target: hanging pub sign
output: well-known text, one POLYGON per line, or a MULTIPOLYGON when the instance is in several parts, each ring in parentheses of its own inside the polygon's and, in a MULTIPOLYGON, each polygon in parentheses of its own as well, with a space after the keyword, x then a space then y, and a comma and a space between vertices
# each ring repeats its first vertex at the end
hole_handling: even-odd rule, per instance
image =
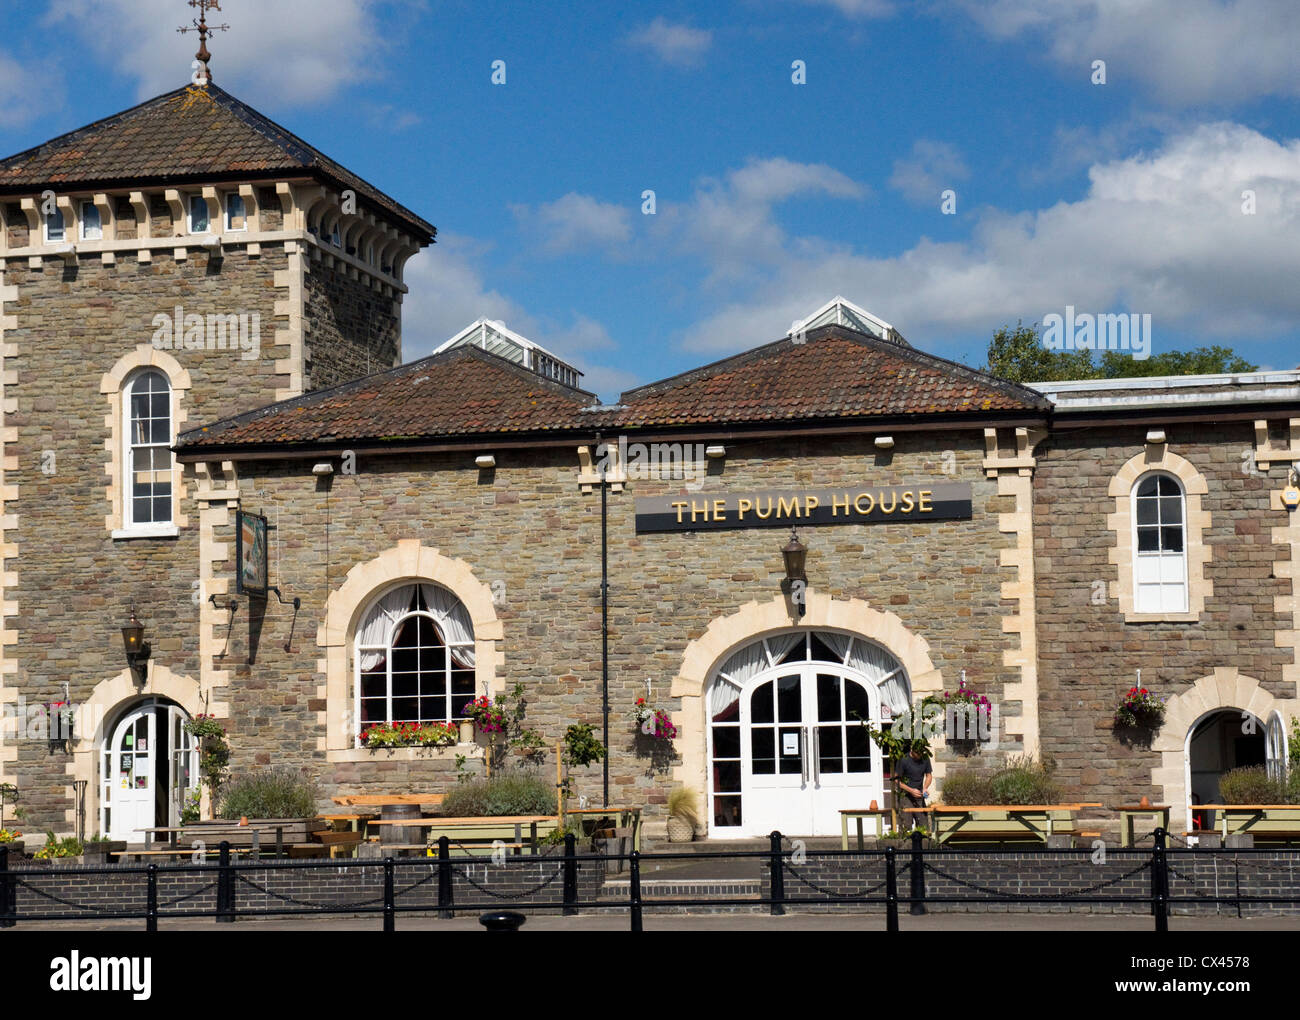
POLYGON ((267 598, 268 588, 267 521, 265 516, 246 513, 241 510, 236 512, 237 548, 237 593, 263 598, 267 598))
POLYGON ((970 483, 925 483, 893 486, 774 490, 734 493, 691 493, 636 499, 636 532, 690 531, 848 524, 865 524, 970 519, 972 515, 972 496, 970 483))

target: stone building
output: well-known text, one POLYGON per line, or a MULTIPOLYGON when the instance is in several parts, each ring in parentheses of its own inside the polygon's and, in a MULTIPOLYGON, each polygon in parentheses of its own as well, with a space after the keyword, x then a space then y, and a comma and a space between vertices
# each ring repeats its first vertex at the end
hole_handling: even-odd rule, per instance
POLYGON ((8 722, 25 706, 72 701, 80 723, 66 742, 9 724, 0 742, 0 779, 17 784, 31 826, 130 833, 175 820, 194 779, 195 754, 179 724, 212 713, 229 728, 236 771, 273 763, 308 769, 325 797, 352 792, 438 792, 483 764, 478 746, 367 748, 362 734, 375 723, 458 720, 471 697, 523 691, 529 723, 552 749, 571 723, 591 723, 609 745, 608 765, 578 771, 578 795, 657 808, 677 783, 702 794, 709 835, 838 832, 838 809, 884 798, 883 763, 863 724, 888 725, 919 699, 967 684, 997 707, 992 739, 939 748, 937 774, 969 756, 986 766, 1018 753, 1053 756, 1068 796, 1110 804, 1146 795, 1190 815, 1192 797, 1209 802, 1226 767, 1283 758, 1298 702, 1297 518, 1286 491, 1300 453, 1300 372, 1022 387, 917 350, 891 325, 838 297, 785 337, 600 404, 572 367, 499 323, 476 322, 422 361, 400 363, 401 266, 434 228, 212 85, 184 89, 0 163, 3 355, 3 704, 8 722), (1141 671, 1142 685, 1169 699, 1166 722, 1149 740, 1112 729, 1113 709, 1141 671), (640 697, 663 709, 678 732, 670 742, 642 733, 631 716, 640 697), (118 634, 134 609, 151 649, 139 669, 127 665, 118 634), (802 572, 785 564, 793 526, 807 554, 802 572))
POLYGON ((4 423, 0 446, 3 553, 0 694, 8 730, 0 740, 0 780, 18 785, 24 814, 40 827, 108 829, 108 748, 120 728, 115 790, 143 811, 166 815, 193 767, 180 721, 185 714, 226 709, 206 696, 223 678, 214 631, 222 615, 206 598, 221 588, 199 536, 209 478, 185 472, 169 448, 184 429, 399 363, 403 264, 434 235, 433 226, 211 83, 179 89, 0 162, 0 330, 4 423), (135 684, 118 635, 133 608, 149 625, 152 653, 147 684, 135 684), (51 704, 70 702, 82 715, 68 754, 43 737, 51 704))

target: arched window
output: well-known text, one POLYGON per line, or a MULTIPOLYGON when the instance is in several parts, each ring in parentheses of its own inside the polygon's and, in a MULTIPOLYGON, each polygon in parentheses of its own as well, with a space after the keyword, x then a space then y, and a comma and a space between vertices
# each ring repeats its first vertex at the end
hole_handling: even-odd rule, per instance
POLYGON ((123 405, 125 420, 125 445, 123 461, 125 468, 124 527, 129 528, 172 523, 173 492, 171 387, 164 373, 150 369, 131 376, 126 384, 123 405))
POLYGON ((381 595, 368 609, 356 633, 356 714, 358 733, 376 723, 448 721, 465 718, 465 708, 476 692, 475 645, 472 621, 464 605, 448 590, 432 583, 407 584, 381 595))
POLYGON ((1135 535, 1134 579, 1135 611, 1139 613, 1179 613, 1188 611, 1188 584, 1185 498, 1182 485, 1174 476, 1163 473, 1152 473, 1139 478, 1132 492, 1135 535))

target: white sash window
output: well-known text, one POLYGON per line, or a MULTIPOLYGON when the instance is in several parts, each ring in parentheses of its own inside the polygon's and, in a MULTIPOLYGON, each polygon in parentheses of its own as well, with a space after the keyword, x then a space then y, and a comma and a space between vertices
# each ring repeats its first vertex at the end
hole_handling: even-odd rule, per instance
POLYGON ((1187 541, 1185 495, 1181 484, 1174 476, 1155 472, 1140 478, 1133 490, 1135 611, 1139 613, 1180 613, 1188 611, 1187 541))

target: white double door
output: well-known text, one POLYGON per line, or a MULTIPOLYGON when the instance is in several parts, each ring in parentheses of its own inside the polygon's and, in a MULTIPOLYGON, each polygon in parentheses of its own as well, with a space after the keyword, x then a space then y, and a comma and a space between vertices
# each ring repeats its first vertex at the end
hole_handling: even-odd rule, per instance
POLYGON ((878 689, 833 666, 815 663, 775 669, 755 679, 742 695, 741 719, 742 790, 745 828, 750 835, 765 835, 774 830, 790 835, 833 835, 841 833, 840 808, 866 808, 872 800, 883 802, 882 759, 862 719, 879 726, 880 710, 878 689))
POLYGON ((183 725, 189 716, 179 706, 161 701, 149 701, 132 708, 116 723, 103 755, 103 777, 100 830, 112 839, 136 843, 144 841, 144 828, 179 824, 183 798, 197 783, 197 750, 183 725))

